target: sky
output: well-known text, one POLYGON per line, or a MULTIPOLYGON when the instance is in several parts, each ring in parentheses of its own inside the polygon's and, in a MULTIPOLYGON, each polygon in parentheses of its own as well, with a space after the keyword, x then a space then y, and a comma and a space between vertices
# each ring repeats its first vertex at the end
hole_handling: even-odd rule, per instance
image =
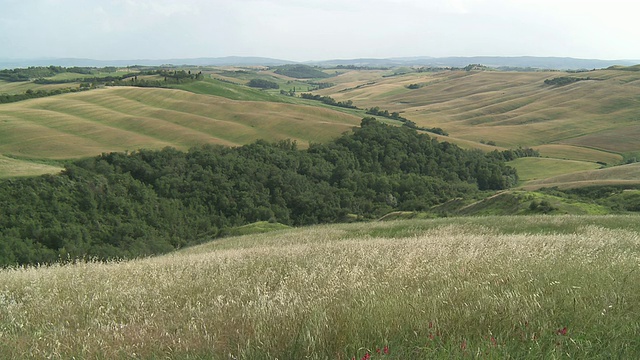
POLYGON ((609 60, 640 59, 640 27, 637 19, 640 12, 640 2, 634 0, 296 0, 0 0, 0 58, 11 59, 55 58, 84 58, 104 60, 164 59, 236 56, 256 56, 298 61, 341 59, 428 56, 436 57, 457 56, 553 56, 609 60))

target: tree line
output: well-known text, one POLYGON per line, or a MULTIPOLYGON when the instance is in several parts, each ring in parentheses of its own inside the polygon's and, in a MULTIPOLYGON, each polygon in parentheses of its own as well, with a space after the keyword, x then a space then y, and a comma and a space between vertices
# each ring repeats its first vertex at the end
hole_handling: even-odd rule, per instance
POLYGON ((569 85, 570 84, 581 81, 591 80, 591 78, 587 77, 588 78, 574 77, 557 77, 550 79, 546 79, 544 82, 546 85, 561 86, 569 85))
POLYGON ((351 100, 343 101, 337 101, 333 98, 329 96, 316 95, 309 93, 302 93, 299 97, 306 99, 320 101, 327 105, 346 108, 357 109, 351 100))
POLYGON ((27 92, 20 94, 0 94, 0 104, 16 102, 31 99, 63 94, 88 90, 89 88, 84 86, 80 86, 76 88, 68 88, 49 90, 33 90, 31 89, 25 91, 27 92))
POLYGON ((425 131, 445 136, 448 136, 449 134, 441 128, 437 127, 428 128, 418 126, 415 122, 411 121, 406 118, 401 116, 399 112, 391 112, 391 113, 387 110, 382 110, 378 107, 371 107, 373 108, 366 109, 366 113, 371 115, 380 116, 395 120, 402 122, 404 126, 417 130, 425 131))
POLYGON ((365 118, 359 127, 327 144, 311 144, 307 150, 298 150, 295 142, 283 141, 272 143, 261 141, 235 148, 208 145, 196 147, 184 152, 171 148, 160 150, 141 150, 131 153, 110 153, 69 163, 61 174, 0 181, 0 265, 50 263, 66 259, 91 258, 101 259, 128 258, 162 253, 222 236, 234 227, 265 220, 290 225, 304 225, 341 222, 347 219, 373 219, 395 210, 421 211, 456 197, 472 196, 482 190, 504 189, 516 183, 516 171, 506 165, 500 152, 485 154, 479 151, 464 150, 450 143, 437 141, 412 129, 385 125, 372 118, 365 118))
MULTIPOLYGON (((183 70, 172 70, 160 69, 158 70, 148 70, 135 73, 129 73, 118 76, 90 77, 71 79, 55 79, 37 78, 32 82, 40 85, 51 84, 81 83, 77 87, 73 87, 50 90, 44 90, 40 89, 36 90, 30 89, 21 94, 0 94, 0 104, 16 102, 31 99, 87 90, 102 86, 121 86, 152 87, 165 88, 172 84, 180 84, 205 79, 201 71, 197 73, 183 70), (157 75, 164 78, 162 80, 150 80, 137 77, 144 75, 157 75)), ((39 74, 48 68, 36 68, 28 74, 39 74)), ((66 71, 69 69, 58 67, 51 67, 58 71, 66 71)), ((82 69, 91 70, 91 68, 79 68, 74 71, 82 71, 82 69)))

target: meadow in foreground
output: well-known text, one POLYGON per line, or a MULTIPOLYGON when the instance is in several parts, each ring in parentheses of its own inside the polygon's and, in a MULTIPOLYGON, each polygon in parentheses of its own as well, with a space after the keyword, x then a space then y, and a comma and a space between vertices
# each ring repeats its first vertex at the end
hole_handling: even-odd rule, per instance
POLYGON ((0 270, 0 352, 3 358, 74 358, 337 359, 528 358, 636 358, 640 352, 640 239, 637 216, 546 217, 542 216, 423 220, 309 227, 219 240, 164 256, 123 262, 74 264, 0 270))

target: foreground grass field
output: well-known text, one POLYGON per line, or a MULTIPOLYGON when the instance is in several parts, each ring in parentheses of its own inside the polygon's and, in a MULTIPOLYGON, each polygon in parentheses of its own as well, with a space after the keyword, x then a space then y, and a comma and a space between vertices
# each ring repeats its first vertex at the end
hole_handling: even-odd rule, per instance
POLYGON ((224 239, 161 257, 114 263, 81 263, 34 268, 0 270, 0 353, 5 358, 119 358, 346 359, 371 357, 381 359, 484 358, 635 358, 640 351, 640 271, 640 220, 633 216, 546 217, 538 216, 423 220, 311 227, 224 239))

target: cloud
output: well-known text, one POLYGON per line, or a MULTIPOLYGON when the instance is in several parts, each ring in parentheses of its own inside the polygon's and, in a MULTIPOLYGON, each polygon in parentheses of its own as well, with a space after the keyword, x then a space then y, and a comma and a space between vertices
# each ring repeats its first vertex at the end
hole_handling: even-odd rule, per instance
POLYGON ((0 48, 3 56, 21 57, 32 56, 127 58, 199 57, 237 55, 267 56, 299 60, 358 57, 477 55, 525 55, 623 58, 640 57, 640 50, 632 46, 640 35, 635 19, 639 5, 627 1, 565 0, 245 0, 0 0, 0 48))

